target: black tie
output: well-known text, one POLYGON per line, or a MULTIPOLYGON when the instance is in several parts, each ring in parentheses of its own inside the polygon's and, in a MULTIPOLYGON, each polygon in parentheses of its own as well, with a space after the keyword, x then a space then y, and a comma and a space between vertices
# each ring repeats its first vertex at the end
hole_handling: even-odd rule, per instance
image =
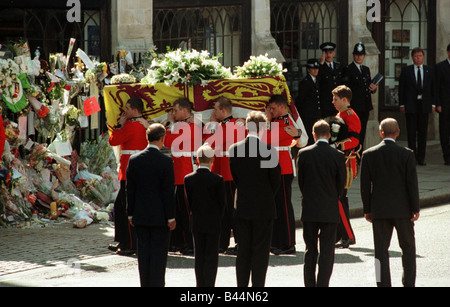
POLYGON ((420 67, 418 67, 417 76, 418 93, 421 94, 423 93, 422 85, 422 81, 420 67))

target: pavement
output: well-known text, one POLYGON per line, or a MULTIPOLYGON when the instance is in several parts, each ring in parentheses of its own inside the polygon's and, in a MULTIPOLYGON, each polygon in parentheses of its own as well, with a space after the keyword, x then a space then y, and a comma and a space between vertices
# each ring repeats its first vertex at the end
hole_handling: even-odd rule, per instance
MULTIPOLYGON (((426 156, 426 166, 417 166, 417 170, 419 186, 420 207, 424 208, 440 204, 450 202, 450 165, 445 166, 439 141, 428 141, 426 156)), ((360 181, 359 175, 353 182, 347 193, 349 201, 349 214, 351 218, 359 217, 363 217, 363 206, 360 193, 360 181)), ((300 223, 301 210, 301 206, 295 205, 301 203, 301 194, 295 177, 292 186, 292 201, 297 224, 300 223)), ((404 147, 407 147, 407 142, 399 140, 398 144, 404 147)))
MULTIPOLYGON (((60 220, 50 223, 47 227, 39 228, 30 227, 18 229, 14 228, 0 228, 0 286, 5 286, 5 280, 25 274, 40 274, 41 270, 60 268, 71 268, 82 263, 89 263, 83 265, 83 271, 93 273, 106 272, 105 266, 97 265, 96 261, 109 261, 116 262, 117 267, 132 265, 136 274, 136 259, 132 257, 117 256, 106 248, 113 241, 114 229, 111 223, 92 224, 83 229, 73 228, 71 221, 60 220)), ((450 166, 444 165, 440 147, 438 142, 430 142, 427 151, 427 166, 417 166, 421 208, 431 207, 442 204, 450 203, 450 166)), ((359 188, 359 178, 355 179, 348 193, 350 208, 350 214, 356 224, 354 228, 360 223, 366 227, 368 223, 361 219, 363 214, 359 188)), ((178 268, 193 268, 193 258, 171 255, 168 265, 178 268)), ((300 218, 301 198, 297 182, 294 177, 292 199, 297 222, 300 218)), ((234 257, 228 256, 221 257, 222 270, 234 270, 234 257)), ((135 273, 133 279, 129 284, 139 286, 135 273)), ((298 255, 283 261, 298 262, 298 255)), ((275 255, 273 267, 276 267, 281 258, 275 255)), ((301 233, 297 233, 297 244, 302 245, 301 233)), ((97 282, 92 286, 108 286, 97 282)), ((181 277, 180 271, 175 271, 175 276, 181 277)), ((122 282, 128 282, 127 277, 122 277, 122 282)), ((363 253, 364 249, 357 252, 363 253)), ((45 286, 48 284, 37 284, 45 286)), ((303 247, 299 246, 298 251, 303 247)), ((297 231, 301 231, 300 227, 297 231)))

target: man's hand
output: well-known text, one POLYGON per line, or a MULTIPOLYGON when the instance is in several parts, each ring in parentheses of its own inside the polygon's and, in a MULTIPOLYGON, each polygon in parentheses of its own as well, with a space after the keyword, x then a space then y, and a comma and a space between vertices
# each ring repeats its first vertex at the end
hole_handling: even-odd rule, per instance
POLYGON ((420 213, 418 212, 413 212, 412 215, 411 221, 413 222, 418 220, 420 215, 420 213))
POLYGON ((369 222, 372 223, 372 218, 371 213, 367 213, 365 214, 364 215, 365 219, 369 222))

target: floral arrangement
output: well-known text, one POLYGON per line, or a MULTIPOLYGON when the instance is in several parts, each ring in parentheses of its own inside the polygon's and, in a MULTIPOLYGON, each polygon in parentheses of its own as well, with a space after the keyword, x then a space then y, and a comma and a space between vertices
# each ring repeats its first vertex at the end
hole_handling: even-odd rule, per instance
POLYGON ((16 76, 20 73, 20 69, 18 65, 12 60, 11 59, 3 60, 5 59, 0 59, 0 94, 2 94, 4 90, 8 88, 13 85, 13 83, 16 78, 16 76))
POLYGON ((91 83, 96 83, 103 80, 107 74, 108 69, 108 65, 104 62, 99 63, 95 61, 94 65, 94 69, 89 69, 86 71, 84 76, 85 78, 86 83, 93 84, 91 83))
POLYGON ((111 84, 115 85, 118 84, 127 84, 136 83, 137 81, 135 76, 125 73, 120 73, 122 74, 114 75, 111 79, 111 84))
POLYGON ((69 105, 65 111, 65 124, 70 126, 77 127, 79 124, 78 118, 79 118, 81 111, 74 106, 73 105, 69 105))
POLYGON ((208 81, 212 80, 229 78, 233 76, 230 69, 224 67, 215 56, 211 57, 208 51, 203 51, 199 52, 195 50, 187 51, 181 51, 181 48, 173 51, 168 51, 163 58, 153 60, 148 73, 141 81, 143 83, 147 83, 154 85, 159 82, 163 82, 169 86, 176 82, 192 85, 198 85, 196 84, 206 85, 208 81))
POLYGON ((241 78, 245 78, 254 77, 258 78, 268 76, 277 76, 281 75, 285 72, 287 72, 287 69, 283 69, 282 64, 279 64, 275 58, 269 58, 267 53, 264 55, 260 55, 256 57, 251 55, 250 59, 241 66, 237 67, 235 72, 235 76, 241 78))

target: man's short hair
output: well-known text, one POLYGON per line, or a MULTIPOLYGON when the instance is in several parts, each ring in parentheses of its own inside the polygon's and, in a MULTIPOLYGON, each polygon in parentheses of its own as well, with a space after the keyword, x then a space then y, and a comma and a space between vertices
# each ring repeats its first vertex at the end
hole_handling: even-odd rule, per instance
POLYGON ((166 133, 165 127, 162 124, 158 123, 154 123, 149 126, 146 131, 147 136, 147 140, 150 142, 152 142, 160 140, 166 133))
POLYGON ((222 96, 216 100, 216 103, 218 103, 219 107, 222 111, 224 109, 229 113, 233 112, 232 111, 232 102, 229 98, 222 96))
POLYGON ((348 102, 350 102, 352 98, 352 92, 350 88, 344 85, 339 85, 341 86, 337 86, 333 91, 332 89, 332 94, 337 96, 342 99, 345 98, 347 98, 348 102))
POLYGON ((246 121, 246 125, 249 132, 254 132, 258 133, 260 129, 260 126, 262 123, 267 126, 268 120, 266 116, 263 112, 259 111, 251 111, 247 114, 246 121))
POLYGON ((205 144, 201 146, 200 146, 197 151, 197 158, 199 163, 209 164, 213 159, 214 157, 214 151, 209 144, 205 144))
POLYGON ((419 47, 416 47, 412 49, 411 53, 411 57, 412 57, 417 53, 421 52, 424 56, 425 54, 425 53, 423 49, 419 47))
POLYGON ((313 133, 315 134, 316 138, 328 138, 330 134, 330 127, 328 123, 324 120, 318 120, 313 126, 313 133))
POLYGON ((184 98, 180 98, 174 101, 173 106, 178 105, 178 107, 182 109, 186 109, 191 113, 193 108, 192 103, 188 100, 190 99, 184 98))
POLYGON ((136 110, 141 114, 143 113, 143 110, 144 108, 142 99, 137 97, 131 97, 127 102, 127 104, 129 104, 131 109, 135 109, 136 110))
POLYGON ((447 49, 448 53, 450 50, 450 44, 448 44, 447 49))
POLYGON ((283 105, 287 106, 288 104, 287 100, 283 95, 277 94, 270 97, 268 104, 275 103, 278 105, 283 105))
POLYGON ((400 129, 399 126, 398 121, 393 118, 387 118, 383 120, 382 120, 379 126, 379 130, 382 131, 382 132, 385 137, 388 136, 392 136, 396 134, 399 130, 400 129))

